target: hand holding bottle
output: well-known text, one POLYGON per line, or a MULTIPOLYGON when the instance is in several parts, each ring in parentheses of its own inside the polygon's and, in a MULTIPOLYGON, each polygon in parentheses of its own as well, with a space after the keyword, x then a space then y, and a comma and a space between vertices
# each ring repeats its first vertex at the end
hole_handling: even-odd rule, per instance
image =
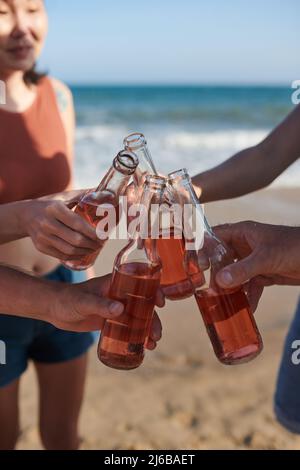
MULTIPOLYGON (((55 284, 55 294, 53 297, 53 301, 49 303, 49 314, 46 319, 57 327, 65 330, 81 332, 102 330, 107 319, 115 319, 123 313, 124 309, 124 305, 120 302, 113 300, 108 297, 111 278, 111 275, 107 275, 78 284, 55 284)), ((152 323, 150 333, 146 347, 151 350, 155 349, 157 341, 161 338, 162 328, 161 323, 157 314, 155 314, 152 323)), ((156 297, 156 305, 160 307, 164 307, 164 299, 162 293, 158 291, 156 297)))
MULTIPOLYGON (((154 308, 160 288, 161 264, 156 247, 156 239, 151 237, 151 228, 155 222, 151 215, 151 204, 160 204, 164 193, 166 183, 165 179, 155 176, 148 176, 144 187, 141 204, 145 209, 140 221, 140 229, 138 228, 131 234, 129 242, 117 256, 114 265, 112 278, 109 293, 110 297, 125 304, 124 314, 114 320, 107 320, 103 329, 98 347, 98 356, 101 362, 110 367, 125 370, 133 369, 140 366, 144 358, 144 350, 145 346, 153 350, 153 338, 151 331, 155 322, 154 308)), ((162 298, 159 306, 163 306, 164 302, 162 298)))
POLYGON ((67 192, 62 195, 57 195, 50 197, 27 201, 20 203, 19 220, 22 227, 23 236, 30 236, 36 248, 41 252, 59 259, 68 260, 78 259, 83 256, 89 255, 99 248, 99 243, 95 229, 83 219, 69 208, 76 203, 79 197, 83 195, 85 191, 76 192, 70 191, 70 199, 67 192))
POLYGON ((255 310, 263 291, 264 287, 276 284, 283 285, 300 285, 300 228, 262 224, 255 222, 247 221, 234 224, 229 224, 215 227, 214 229, 219 238, 225 241, 234 251, 236 256, 240 261, 230 265, 223 269, 217 274, 216 279, 220 287, 229 289, 238 285, 247 283, 246 287, 249 299, 253 310, 255 310))
POLYGON ((119 197, 123 194, 131 177, 134 173, 137 167, 139 162, 135 154, 128 151, 123 150, 114 158, 112 166, 105 175, 96 189, 88 192, 82 197, 74 209, 75 213, 87 222, 94 230, 100 228, 100 231, 104 237, 98 240, 98 245, 96 250, 84 256, 80 260, 70 261, 64 263, 68 268, 76 270, 85 270, 93 265, 101 251, 107 241, 112 230, 119 224, 121 212, 119 197), (111 223, 108 223, 107 216, 111 223))

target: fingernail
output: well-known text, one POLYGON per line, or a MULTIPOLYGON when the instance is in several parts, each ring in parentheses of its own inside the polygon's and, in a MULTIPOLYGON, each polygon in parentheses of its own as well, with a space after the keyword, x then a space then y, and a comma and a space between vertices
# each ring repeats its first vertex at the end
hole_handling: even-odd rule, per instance
POLYGON ((221 284, 229 286, 233 283, 233 279, 231 274, 230 271, 226 270, 225 270, 220 273, 219 274, 219 280, 223 283, 221 284))
POLYGON ((114 315, 119 315, 123 312, 124 308, 123 304, 122 304, 119 302, 112 302, 109 307, 110 312, 114 315))

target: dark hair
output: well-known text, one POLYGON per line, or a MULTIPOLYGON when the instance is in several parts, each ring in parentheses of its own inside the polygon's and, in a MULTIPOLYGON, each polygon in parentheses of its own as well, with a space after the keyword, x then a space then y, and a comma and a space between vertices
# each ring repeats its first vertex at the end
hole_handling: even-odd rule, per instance
POLYGON ((38 84, 40 80, 46 76, 48 74, 44 72, 45 73, 38 72, 36 69, 36 64, 34 64, 34 66, 29 70, 24 73, 24 81, 27 85, 34 84, 38 84))

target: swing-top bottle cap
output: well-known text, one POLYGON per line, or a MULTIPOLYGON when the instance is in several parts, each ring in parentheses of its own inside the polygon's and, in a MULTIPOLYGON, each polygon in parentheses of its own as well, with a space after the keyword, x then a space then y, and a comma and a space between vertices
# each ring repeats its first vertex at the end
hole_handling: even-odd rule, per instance
POLYGON ((145 136, 141 133, 133 133, 129 135, 124 139, 124 145, 125 149, 132 150, 132 151, 137 150, 147 145, 147 142, 145 136))
POLYGON ((114 160, 114 166, 118 171, 125 172, 130 175, 134 173, 139 163, 138 157, 132 152, 130 152, 126 150, 123 150, 119 152, 114 160))

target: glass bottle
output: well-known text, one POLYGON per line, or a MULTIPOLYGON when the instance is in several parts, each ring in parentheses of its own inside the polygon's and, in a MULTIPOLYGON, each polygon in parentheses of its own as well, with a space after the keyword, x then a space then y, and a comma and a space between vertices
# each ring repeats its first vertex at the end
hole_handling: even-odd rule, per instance
POLYGON ((140 133, 133 133, 124 138, 124 149, 136 154, 139 160, 139 164, 137 169, 134 175, 134 179, 137 187, 141 189, 145 180, 147 175, 158 175, 157 171, 150 153, 145 136, 140 133))
POLYGON ((190 279, 186 272, 184 263, 185 255, 185 242, 183 230, 183 221, 181 216, 181 225, 177 228, 177 223, 174 218, 171 208, 181 206, 185 203, 181 200, 180 195, 173 186, 173 182, 172 178, 169 178, 168 185, 168 198, 169 202, 165 204, 169 207, 170 216, 169 217, 169 237, 168 234, 168 229, 166 226, 166 237, 161 236, 157 243, 159 255, 161 259, 163 267, 161 279, 161 287, 166 298, 170 300, 178 300, 190 297, 194 294, 194 289, 190 279))
POLYGON ((114 226, 110 225, 105 233, 106 238, 99 240, 99 249, 89 255, 84 256, 79 260, 72 260, 62 263, 69 268, 75 270, 85 270, 93 265, 96 259, 103 248, 112 230, 119 222, 121 214, 121 208, 119 202, 119 198, 125 190, 130 178, 134 173, 138 164, 138 160, 135 154, 131 152, 123 150, 114 158, 112 166, 101 181, 97 189, 89 191, 84 195, 73 210, 95 228, 109 213, 112 208, 115 216, 114 226), (103 214, 99 215, 99 208, 103 209, 103 214))
MULTIPOLYGON (((166 232, 170 234, 165 239, 162 233, 157 243, 157 248, 162 264, 161 286, 165 296, 170 300, 179 300, 193 295, 193 289, 184 269, 183 263, 184 249, 184 240, 175 238, 174 227, 165 227, 166 232)), ((140 133, 132 133, 124 139, 124 148, 137 154, 139 161, 139 165, 134 175, 134 183, 128 189, 127 193, 130 200, 140 201, 142 186, 147 175, 156 175, 158 174, 149 150, 145 136, 140 133)), ((164 212, 168 213, 168 206, 171 206, 177 200, 172 197, 173 190, 168 185, 164 200, 165 205, 164 212)), ((132 219, 128 216, 128 222, 130 223, 132 219)))
POLYGON ((165 188, 165 179, 157 176, 147 176, 141 202, 145 209, 139 225, 140 231, 136 230, 128 244, 117 256, 114 265, 109 297, 123 303, 125 307, 123 314, 115 320, 106 320, 105 325, 102 331, 98 347, 98 356, 101 362, 112 368, 128 370, 139 367, 144 357, 144 346, 150 331, 154 310, 156 293, 160 283, 161 264, 156 247, 156 239, 150 236, 149 228, 153 223, 151 208, 151 204, 160 204, 165 188))
POLYGON ((248 302, 246 294, 242 285, 236 288, 228 290, 221 289, 215 282, 215 276, 220 269, 234 262, 234 258, 227 246, 220 240, 216 236, 206 220, 187 171, 183 169, 169 175, 173 188, 182 196, 183 200, 193 205, 198 204, 197 210, 202 218, 202 225, 200 239, 196 242, 199 248, 185 249, 185 267, 195 289, 195 297, 216 355, 223 364, 236 364, 250 361, 260 353, 263 347, 262 340, 248 302))

